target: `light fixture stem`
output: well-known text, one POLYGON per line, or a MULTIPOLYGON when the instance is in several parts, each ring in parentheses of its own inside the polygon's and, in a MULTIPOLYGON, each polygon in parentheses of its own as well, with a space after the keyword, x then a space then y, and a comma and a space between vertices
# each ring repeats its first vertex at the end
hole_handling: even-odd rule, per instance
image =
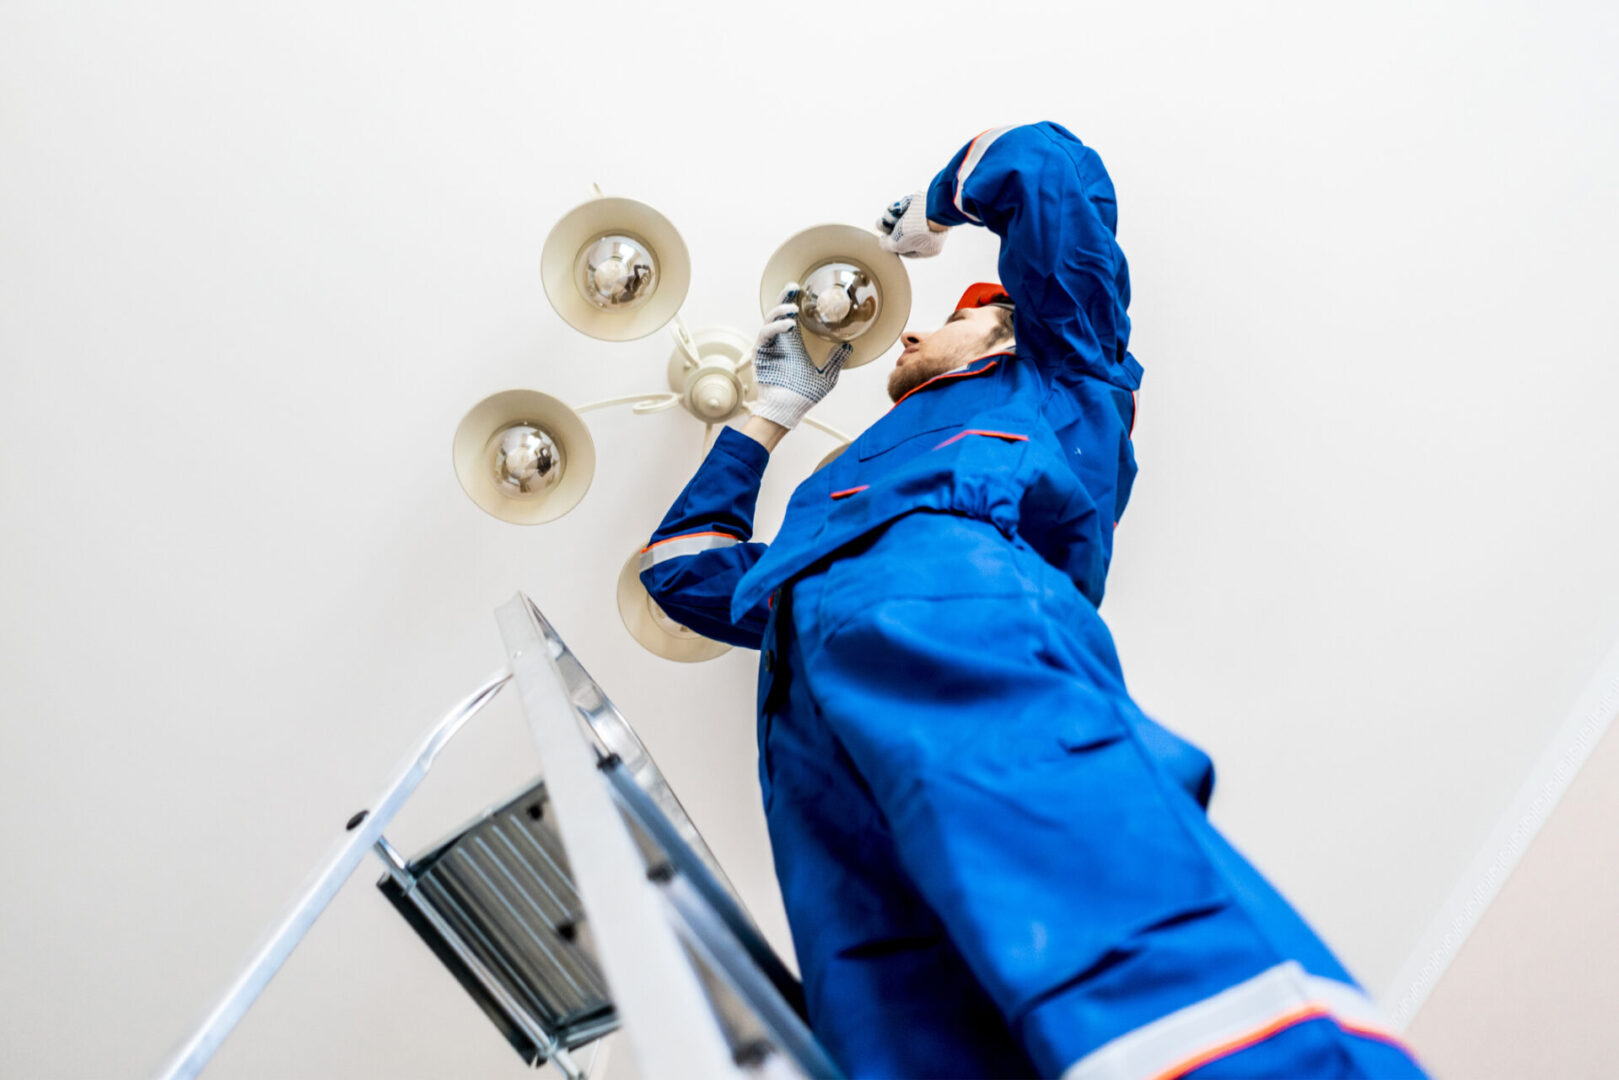
POLYGON ((577 407, 574 411, 581 414, 595 410, 631 404, 637 414, 646 414, 663 411, 676 405, 682 399, 680 394, 669 392, 641 394, 602 400, 577 407))
POLYGON ((699 350, 687 326, 677 314, 670 323, 670 332, 680 348, 688 357, 687 368, 701 365, 701 356, 699 350))
POLYGON ((844 445, 848 445, 853 441, 851 437, 833 426, 820 421, 811 416, 807 415, 802 418, 803 422, 836 438, 844 445))
POLYGON ((644 415, 664 411, 680 404, 683 399, 681 394, 671 392, 661 395, 655 399, 647 399, 633 406, 632 411, 639 415, 644 415))

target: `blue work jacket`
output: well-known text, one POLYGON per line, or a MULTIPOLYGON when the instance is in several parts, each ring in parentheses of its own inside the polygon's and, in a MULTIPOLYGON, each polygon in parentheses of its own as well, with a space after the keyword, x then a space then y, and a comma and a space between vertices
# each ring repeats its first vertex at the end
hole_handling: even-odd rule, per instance
MULTIPOLYGON (((771 617, 771 597, 794 577, 904 514, 927 511, 970 515, 1022 540, 1069 576, 1093 604, 1102 599, 1114 528, 1122 515, 1136 470, 1130 438, 1141 367, 1128 351, 1128 270, 1115 236, 1116 210, 1112 184, 1098 155, 1058 124, 1040 123, 987 131, 963 147, 935 177, 927 194, 929 219, 942 224, 981 224, 1000 236, 999 274, 1014 305, 1015 351, 989 355, 930 380, 907 394, 836 459, 804 481, 792 495, 779 535, 769 545, 751 541, 754 509, 768 451, 737 430, 726 428, 641 553, 641 580, 666 613, 703 635, 759 649, 771 617)), ((933 560, 948 575, 950 551, 920 551, 917 558, 933 560)))

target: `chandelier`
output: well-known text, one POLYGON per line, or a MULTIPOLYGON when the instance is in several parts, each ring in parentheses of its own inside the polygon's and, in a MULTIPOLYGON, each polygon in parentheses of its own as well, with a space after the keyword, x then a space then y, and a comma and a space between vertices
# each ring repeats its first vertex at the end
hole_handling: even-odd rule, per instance
MULTIPOLYGON (((597 186, 594 197, 565 214, 550 231, 541 253, 541 281, 553 310, 574 329, 598 340, 629 343, 668 327, 675 344, 663 365, 665 388, 571 407, 557 398, 533 389, 508 389, 488 396, 468 410, 453 436, 453 467, 464 491, 483 511, 512 524, 537 525, 560 518, 583 500, 595 473, 595 451, 585 415, 597 410, 624 406, 641 416, 680 407, 705 426, 706 433, 744 413, 758 391, 751 363, 752 336, 727 325, 690 330, 678 314, 692 280, 689 254, 680 233, 666 217, 647 204, 632 199, 605 196, 597 186)), ((761 316, 773 307, 786 283, 799 282, 799 322, 809 354, 818 367, 844 341, 853 348, 846 369, 876 360, 900 337, 911 307, 910 283, 901 258, 880 248, 876 232, 842 223, 806 228, 781 244, 766 264, 758 291, 761 316)), ((617 582, 617 609, 631 636, 649 651, 672 661, 697 662, 723 655, 731 646, 699 635, 666 614, 640 584, 638 550, 625 561, 617 582)), ((803 421, 838 441, 819 468, 846 448, 851 437, 809 415, 803 421)))

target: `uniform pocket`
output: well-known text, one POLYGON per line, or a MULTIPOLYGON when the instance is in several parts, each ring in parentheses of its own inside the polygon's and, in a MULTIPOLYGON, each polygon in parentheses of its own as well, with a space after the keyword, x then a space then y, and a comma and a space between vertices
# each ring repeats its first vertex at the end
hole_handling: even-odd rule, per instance
POLYGON ((886 427, 879 425, 870 429, 856 441, 855 446, 859 460, 865 461, 910 443, 914 440, 922 443, 923 448, 930 448, 942 437, 941 433, 959 429, 959 423, 946 421, 927 425, 919 428, 911 428, 901 425, 886 427), (936 436, 931 442, 923 442, 925 436, 936 436))
POLYGON ((896 518, 851 546, 826 570, 820 616, 823 627, 830 627, 887 599, 928 598, 1004 597, 1024 600, 1035 590, 1010 539, 992 522, 951 513, 916 511, 896 518))

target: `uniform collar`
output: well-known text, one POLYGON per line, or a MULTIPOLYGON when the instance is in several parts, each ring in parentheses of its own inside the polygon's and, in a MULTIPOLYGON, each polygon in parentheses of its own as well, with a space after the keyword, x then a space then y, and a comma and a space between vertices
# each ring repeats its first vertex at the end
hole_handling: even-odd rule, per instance
POLYGON ((994 368, 1000 363, 1001 359, 1015 355, 1011 350, 978 357, 962 366, 934 376, 910 390, 894 403, 894 408, 913 395, 925 389, 950 380, 982 374, 994 368))

